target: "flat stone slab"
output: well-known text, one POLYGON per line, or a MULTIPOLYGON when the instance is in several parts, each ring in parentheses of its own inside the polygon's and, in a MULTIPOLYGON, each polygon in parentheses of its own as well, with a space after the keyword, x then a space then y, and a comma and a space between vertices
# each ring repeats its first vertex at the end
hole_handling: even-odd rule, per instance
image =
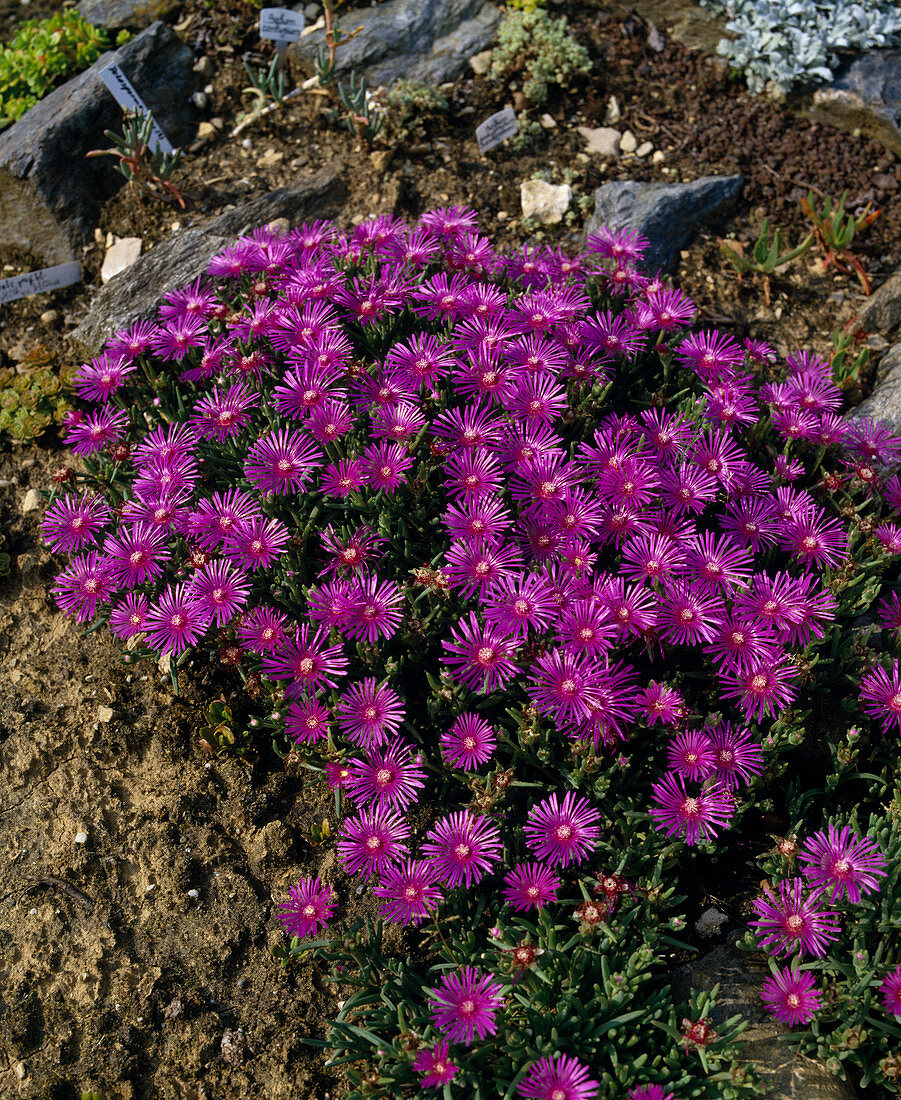
POLYGON ((800 102, 800 110, 811 119, 849 131, 858 129, 869 137, 880 141, 897 155, 901 155, 901 49, 888 50, 871 50, 852 60, 839 69, 831 83, 815 90, 800 102))
MULTIPOLYGON (((485 0, 390 0, 377 6, 347 10, 339 9, 337 25, 347 33, 363 28, 353 39, 339 46, 336 55, 336 69, 339 75, 353 69, 365 76, 369 86, 388 85, 400 78, 416 80, 435 85, 453 80, 466 69, 469 59, 492 44, 501 16, 500 10, 485 0)), ((288 57, 308 74, 313 72, 317 55, 325 41, 325 29, 320 29, 291 44, 288 57)))
POLYGON ((674 998, 688 1001, 690 989, 709 992, 717 984, 720 988, 716 1005, 710 1014, 714 1029, 733 1015, 741 1015, 749 1024, 741 1037, 744 1058, 753 1063, 767 1088, 761 1100, 856 1100, 856 1092, 849 1084, 831 1075, 822 1062, 801 1055, 779 1038, 791 1029, 772 1019, 759 996, 760 987, 769 975, 764 955, 745 952, 730 944, 724 944, 677 971, 672 984, 674 998))
POLYGON ((671 272, 677 266, 680 251, 690 244, 701 225, 723 218, 735 205, 743 188, 743 176, 707 177, 685 184, 643 183, 630 180, 602 184, 594 193, 595 209, 586 224, 585 235, 596 232, 603 224, 614 228, 630 228, 640 232, 651 242, 642 264, 645 270, 671 272))
POLYGON ((887 337, 901 326, 901 268, 888 278, 862 305, 859 316, 860 327, 867 332, 874 332, 887 337))
POLYGON ((336 215, 346 195, 345 184, 334 174, 324 170, 294 187, 277 190, 226 212, 199 226, 191 227, 158 244, 124 271, 110 280, 94 297, 89 316, 68 336, 75 352, 87 359, 96 356, 114 332, 137 320, 153 318, 164 293, 189 283, 205 272, 210 260, 236 238, 260 226, 282 218, 293 224, 336 215))
POLYGON ((104 130, 122 131, 122 111, 98 75, 109 64, 116 61, 143 99, 174 146, 185 145, 193 139, 195 110, 191 104, 193 54, 163 22, 157 22, 117 50, 106 53, 91 67, 46 96, 0 136, 0 245, 13 245, 30 251, 45 267, 81 258, 81 246, 92 234, 99 204, 123 185, 125 179, 114 169, 112 157, 85 158, 88 151, 109 146, 104 130))
POLYGON ((91 24, 115 31, 125 28, 146 28, 155 21, 165 19, 180 6, 180 0, 80 0, 75 9, 91 24))
POLYGON ((885 422, 896 433, 901 434, 901 343, 896 343, 885 352, 879 364, 876 383, 873 392, 862 402, 847 414, 850 419, 858 420, 869 418, 885 422))

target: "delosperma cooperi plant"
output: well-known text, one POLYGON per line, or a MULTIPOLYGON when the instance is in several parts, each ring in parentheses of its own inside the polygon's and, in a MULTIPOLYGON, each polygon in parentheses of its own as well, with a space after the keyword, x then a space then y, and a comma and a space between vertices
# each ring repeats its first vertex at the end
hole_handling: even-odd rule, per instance
MULTIPOLYGON (((339 870, 303 876, 280 902, 287 965, 318 955, 346 999, 322 1044, 347 1076, 351 1096, 725 1098, 754 1094, 755 1075, 740 1062, 739 1021, 717 1015, 715 994, 672 993, 672 973, 696 950, 685 925, 708 897, 736 897, 732 920, 775 960, 761 995, 775 1017, 816 1037, 842 1073, 841 1001, 817 975, 844 951, 851 910, 876 905, 900 858, 897 839, 848 815, 883 812, 895 786, 901 709, 897 559, 901 549, 901 441, 877 422, 846 419, 826 361, 800 350, 779 363, 769 345, 691 326, 697 310, 685 294, 638 270, 646 242, 636 232, 601 230, 577 258, 540 247, 500 255, 466 207, 430 211, 414 226, 380 216, 346 234, 322 221, 280 234, 262 228, 225 249, 194 284, 166 295, 156 320, 135 322, 80 371, 75 388, 87 407, 69 417, 65 437, 82 470, 61 469, 42 527, 52 549, 71 555, 52 592, 77 623, 106 622, 129 660, 168 654, 173 682, 198 653, 239 674, 252 727, 335 797, 339 870), (770 848, 773 825, 798 832, 799 866, 789 875, 780 862, 755 902, 746 867, 770 848)), ((871 921, 865 978, 871 1032, 892 1036, 901 987, 898 935, 871 921)), ((889 1083, 892 1047, 881 1040, 858 1075, 889 1083)))

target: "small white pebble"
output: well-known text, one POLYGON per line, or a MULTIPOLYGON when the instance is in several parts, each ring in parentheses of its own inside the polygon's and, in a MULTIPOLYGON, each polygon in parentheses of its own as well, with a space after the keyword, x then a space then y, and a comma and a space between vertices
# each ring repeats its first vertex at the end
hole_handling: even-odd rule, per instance
POLYGON ((187 892, 188 896, 195 899, 199 897, 199 891, 196 889, 192 889, 187 892))
POLYGON ((152 883, 147 886, 145 890, 145 894, 149 894, 156 888, 157 884, 156 883, 152 883))
POLYGON ((143 1017, 137 1017, 136 1020, 137 1023, 143 1022, 143 1017))
POLYGON ((85 844, 88 839, 87 833, 83 831, 79 831, 74 838, 74 843, 81 845, 85 844))
POLYGON ((242 142, 242 148, 247 149, 251 149, 253 144, 250 138, 245 138, 242 142))
POLYGON ((32 907, 29 911, 29 916, 33 916, 37 915, 37 909, 32 907))

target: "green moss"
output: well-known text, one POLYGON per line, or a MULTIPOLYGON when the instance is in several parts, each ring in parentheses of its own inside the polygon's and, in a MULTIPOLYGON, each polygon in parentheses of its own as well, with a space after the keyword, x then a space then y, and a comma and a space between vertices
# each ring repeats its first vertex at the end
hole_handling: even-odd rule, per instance
POLYGON ((493 79, 508 81, 519 74, 523 76, 522 92, 530 102, 541 103, 546 101, 550 85, 566 86, 575 74, 589 72, 591 63, 587 50, 569 33, 565 18, 553 18, 541 10, 511 12, 501 23, 498 34, 498 45, 494 50, 490 74, 493 79))
POLYGON ((44 20, 32 20, 24 22, 8 45, 0 48, 0 130, 20 117, 61 81, 93 64, 111 44, 105 31, 88 23, 84 17, 73 9, 67 9, 44 20))

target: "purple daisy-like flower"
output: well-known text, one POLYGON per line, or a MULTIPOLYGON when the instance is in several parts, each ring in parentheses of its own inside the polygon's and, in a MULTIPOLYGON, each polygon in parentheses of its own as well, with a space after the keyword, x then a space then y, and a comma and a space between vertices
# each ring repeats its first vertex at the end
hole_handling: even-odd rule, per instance
POLYGON ((391 923, 412 924, 416 925, 436 911, 444 892, 438 884, 438 877, 434 867, 429 861, 407 860, 402 863, 385 867, 381 870, 380 885, 373 889, 374 896, 386 899, 379 909, 383 920, 391 923))
POLYGON ((522 1097, 531 1100, 590 1100, 597 1094, 598 1082, 589 1077, 589 1069, 576 1059, 559 1054, 542 1058, 531 1064, 527 1074, 518 1087, 518 1094, 522 1097))
POLYGON ((734 809, 732 795, 718 783, 709 781, 705 783, 698 794, 689 794, 686 790, 683 777, 667 773, 660 782, 652 786, 654 804, 648 813, 655 819, 655 828, 663 831, 667 837, 683 832, 687 846, 692 846, 715 835, 719 828, 728 825, 734 809))
POLYGON ((759 994, 773 1018, 790 1026, 810 1023, 822 1005, 820 992, 815 989, 815 975, 792 967, 779 970, 764 982, 759 994))
POLYGON ((62 441, 75 453, 86 456, 96 453, 108 445, 120 442, 124 437, 128 422, 128 414, 110 407, 106 407, 86 416, 80 413, 75 417, 70 417, 65 424, 67 431, 62 441))
POLYGON ((117 532, 106 539, 104 549, 112 576, 117 586, 131 589, 160 576, 169 557, 169 539, 163 529, 142 523, 137 523, 129 527, 120 527, 117 532))
POLYGON ((380 579, 372 574, 355 579, 346 591, 342 630, 350 637, 363 639, 372 644, 382 638, 391 638, 400 624, 404 592, 394 581, 380 579))
POLYGON ((512 659, 516 648, 514 640, 489 626, 481 626, 474 612, 470 612, 467 618, 458 622, 450 639, 441 641, 446 654, 444 661, 452 670, 455 677, 474 691, 486 693, 502 687, 520 672, 512 659))
POLYGON ((513 909, 521 911, 532 909, 540 909, 557 900, 557 892, 560 887, 559 877, 554 870, 540 863, 531 862, 517 866, 505 875, 503 895, 504 899, 513 909))
POLYGON ((471 1044, 474 1038, 483 1039, 488 1035, 493 1035, 497 1032, 496 1013, 503 1005, 503 987, 488 974, 475 967, 464 966, 455 972, 443 974, 428 1001, 434 1026, 452 1042, 459 1042, 465 1045, 471 1044))
POLYGON ((540 575, 519 572, 510 576, 500 576, 492 584, 488 593, 482 597, 482 609, 486 624, 518 638, 524 637, 532 630, 545 630, 559 611, 552 592, 546 580, 540 575))
POLYGON ((289 703, 285 717, 285 726, 286 732, 296 744, 313 744, 327 737, 332 713, 316 699, 308 698, 299 703, 289 703))
POLYGON ((668 749, 668 768, 688 780, 705 780, 713 774, 715 767, 713 755, 708 738, 703 730, 691 730, 683 733, 670 742, 668 749))
MULTIPOLYGON (((747 670, 720 676, 724 686, 723 697, 736 699, 746 718, 756 718, 759 722, 765 715, 772 717, 795 700, 797 693, 791 682, 798 675, 797 668, 783 659, 755 661, 747 670)), ((901 724, 901 695, 899 695, 899 724, 901 724)))
POLYGON ((899 674, 899 662, 894 660, 890 672, 878 666, 869 672, 860 682, 860 696, 865 713, 881 722, 885 733, 894 728, 901 732, 901 674, 899 674))
POLYGON ((211 561, 196 573, 186 585, 186 591, 199 608, 219 626, 226 626, 235 615, 241 611, 245 605, 250 592, 250 585, 243 574, 227 561, 211 561))
POLYGON ((368 485, 379 491, 392 492, 404 483, 406 471, 412 467, 413 460, 401 444, 383 442, 366 448, 360 458, 363 474, 368 485))
POLYGON ((826 955, 829 944, 838 938, 839 930, 836 912, 822 909, 819 904, 822 891, 817 890, 805 896, 806 885, 801 877, 780 882, 777 895, 769 887, 764 887, 765 897, 754 901, 753 908, 761 919, 749 922, 749 926, 756 929, 760 945, 775 955, 798 953, 821 957, 826 955))
POLYGON ((555 719, 565 722, 576 722, 591 718, 597 699, 593 666, 580 656, 575 656, 566 650, 557 648, 539 657, 530 670, 530 683, 533 702, 540 712, 552 715, 555 719))
POLYGON ((848 825, 840 828, 830 823, 827 831, 818 831, 803 844, 798 854, 802 874, 811 886, 831 893, 832 900, 840 900, 846 897, 853 903, 859 902, 862 895, 879 890, 878 878, 886 874, 886 861, 871 838, 853 833, 848 825))
POLYGON ((712 727, 706 727, 702 732, 707 736, 712 756, 717 779, 728 790, 734 790, 743 782, 748 785, 754 776, 760 774, 763 769, 763 756, 761 747, 755 742, 749 730, 736 728, 725 721, 712 727))
POLYGON ((883 1008, 887 1014, 901 1018, 901 964, 893 970, 886 974, 880 986, 883 1008))
POLYGON ((388 806, 401 811, 418 799, 418 791, 424 787, 424 773, 420 758, 413 756, 410 746, 397 740, 384 749, 373 748, 367 752, 365 761, 353 760, 349 762, 348 795, 355 802, 378 807, 388 806))
POLYGON ((57 603, 66 614, 73 614, 78 623, 89 621, 95 616, 98 607, 108 602, 115 586, 108 559, 93 551, 71 559, 68 567, 59 574, 52 592, 57 603))
POLYGON ((262 492, 280 495, 295 493, 321 464, 321 451, 316 445, 296 431, 283 427, 279 432, 265 436, 250 446, 244 468, 247 479, 262 492))
POLYGON ((140 593, 130 592, 110 612, 109 623, 110 629, 114 636, 124 640, 135 636, 143 632, 148 610, 148 602, 146 596, 140 593))
POLYGON ((196 404, 189 423, 197 427, 199 436, 204 439, 215 439, 218 443, 239 435, 251 420, 251 412, 259 403, 259 394, 254 392, 243 382, 237 382, 224 391, 215 386, 210 394, 203 396, 196 404))
POLYGON ((50 505, 42 520, 42 536, 53 552, 70 554, 96 542, 96 536, 109 522, 110 510, 105 500, 98 495, 80 499, 70 494, 65 494, 50 505))
POLYGON ((452 767, 473 770, 490 760, 497 743, 496 736, 493 729, 484 719, 468 711, 457 718, 450 729, 441 735, 440 744, 442 758, 452 767))
POLYGON ((423 1074, 420 1084, 422 1088, 440 1088, 456 1076, 458 1069, 448 1058, 449 1044, 445 1042, 438 1042, 433 1047, 421 1049, 417 1052, 412 1066, 413 1070, 423 1074))
POLYGON ((523 565, 520 553, 516 546, 480 539, 455 542, 447 552, 444 570, 453 588, 459 588, 464 597, 469 597, 476 593, 480 595, 501 580, 516 578, 523 565))
POLYGON ((328 632, 321 627, 311 634, 309 623, 295 629, 295 637, 287 639, 271 654, 264 654, 262 664, 263 673, 271 679, 291 681, 286 689, 287 698, 293 698, 327 687, 337 688, 339 678, 347 673, 348 664, 341 645, 327 645, 328 632))
POLYGON ((666 1087, 658 1084, 644 1084, 631 1089, 627 1095, 627 1100, 676 1100, 675 1096, 672 1092, 666 1091, 666 1087))
POLYGON ((492 865, 500 856, 502 848, 498 826, 486 817, 474 817, 464 810, 439 820, 427 835, 427 840, 422 846, 422 853, 431 859, 440 877, 452 887, 464 884, 468 887, 477 883, 492 869, 492 865))
POLYGON ((253 609, 242 616, 237 629, 238 639, 245 648, 258 655, 275 650, 286 638, 285 628, 288 622, 287 615, 266 606, 261 606, 253 609))
POLYGON ((281 904, 277 917, 287 933, 293 937, 304 938, 313 934, 326 925, 332 915, 334 907, 334 895, 330 886, 323 886, 318 877, 307 878, 289 889, 289 898, 281 904))
POLYGON ((151 606, 146 619, 145 631, 148 645, 163 654, 177 654, 196 644, 205 633, 211 621, 211 615, 200 607, 186 590, 186 585, 169 585, 151 606))
POLYGON ((286 527, 276 519, 258 516, 250 519, 238 521, 226 539, 222 548, 223 556, 241 568, 254 571, 258 569, 271 567, 284 553, 290 536, 286 527))
POLYGON ((362 682, 354 684, 342 695, 337 708, 338 725, 343 735, 354 743, 366 749, 370 749, 381 745, 398 731, 405 712, 398 695, 387 683, 378 684, 375 678, 366 678, 362 682))
POLYGON ((409 856, 408 842, 411 830, 404 818, 392 811, 384 812, 376 810, 369 813, 362 813, 359 817, 346 819, 342 825, 337 844, 338 853, 348 873, 369 876, 374 870, 379 872, 409 856))
POLYGON ((599 811, 590 806, 588 800, 568 790, 561 800, 556 792, 530 809, 524 829, 527 847, 534 853, 537 859, 551 866, 567 866, 571 863, 580 863, 588 856, 599 838, 599 827, 595 824, 601 816, 599 811))

